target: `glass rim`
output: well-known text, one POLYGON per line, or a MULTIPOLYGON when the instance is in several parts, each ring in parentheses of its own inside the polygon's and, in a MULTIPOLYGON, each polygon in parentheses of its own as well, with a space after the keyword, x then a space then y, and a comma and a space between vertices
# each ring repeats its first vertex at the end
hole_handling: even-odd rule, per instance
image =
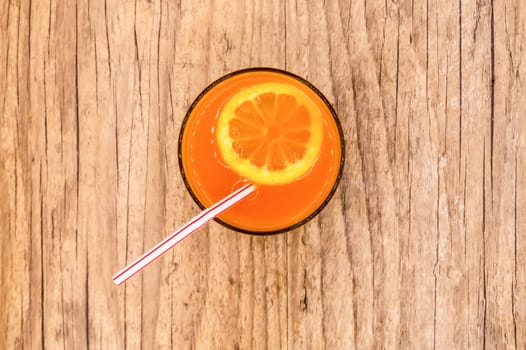
POLYGON ((179 169, 185 186, 188 192, 200 209, 204 210, 206 208, 193 191, 191 186, 187 178, 185 170, 183 166, 182 149, 183 136, 189 119, 196 106, 209 91, 220 83, 235 76, 246 73, 253 72, 271 72, 288 76, 299 81, 313 91, 322 101, 328 109, 334 121, 339 134, 341 151, 340 160, 340 165, 338 173, 331 190, 323 201, 313 212, 303 219, 296 223, 287 227, 275 230, 263 231, 247 230, 228 223, 216 217, 214 221, 231 230, 246 234, 263 236, 284 233, 298 228, 306 224, 319 214, 331 200, 335 193, 341 180, 343 172, 345 160, 345 141, 342 127, 338 117, 333 107, 326 97, 311 83, 305 79, 291 72, 276 68, 268 67, 251 67, 233 71, 222 76, 205 87, 201 92, 194 100, 188 109, 183 120, 179 131, 178 142, 178 157, 179 169))

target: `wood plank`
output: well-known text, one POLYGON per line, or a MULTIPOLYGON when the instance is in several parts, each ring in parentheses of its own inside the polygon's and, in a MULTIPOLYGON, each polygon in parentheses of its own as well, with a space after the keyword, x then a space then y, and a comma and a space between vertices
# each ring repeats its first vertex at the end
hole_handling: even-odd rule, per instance
POLYGON ((487 345, 505 349, 518 349, 526 347, 526 314, 525 303, 526 289, 525 270, 526 262, 523 251, 525 246, 526 230, 524 215, 525 201, 523 187, 526 169, 524 128, 526 124, 526 89, 524 67, 521 63, 526 59, 524 44, 526 40, 526 3, 522 1, 493 3, 492 31, 493 35, 492 59, 493 65, 493 101, 490 144, 490 165, 491 181, 487 195, 488 213, 491 218, 487 249, 489 265, 486 272, 488 284, 486 291, 487 309, 486 325, 487 345))

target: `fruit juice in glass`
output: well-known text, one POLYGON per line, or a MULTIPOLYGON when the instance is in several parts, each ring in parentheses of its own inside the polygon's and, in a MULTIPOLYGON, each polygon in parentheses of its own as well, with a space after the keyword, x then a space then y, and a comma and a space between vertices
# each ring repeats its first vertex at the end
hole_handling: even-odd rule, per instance
POLYGON ((257 191, 217 217, 216 221, 233 230, 254 234, 266 234, 283 232, 294 229, 306 223, 321 211, 335 192, 342 173, 344 161, 344 143, 342 131, 337 116, 325 97, 313 86, 302 78, 288 72, 270 68, 251 68, 230 73, 209 85, 192 104, 184 119, 179 137, 178 153, 180 169, 186 186, 196 203, 203 209, 211 205, 246 183, 254 183, 257 191), (240 125, 252 128, 244 133, 254 133, 266 139, 265 144, 238 146, 246 138, 236 132, 236 121, 220 122, 229 118, 228 113, 230 107, 233 113, 244 113, 248 115, 246 124, 242 119, 240 125), (295 177, 293 166, 301 163, 301 158, 308 152, 300 145, 303 141, 318 151, 299 176, 295 177), (266 95, 256 96, 253 101, 246 102, 250 108, 243 110, 243 91, 257 90, 260 86, 267 88, 266 95), (240 161, 227 158, 226 144, 219 134, 226 127, 228 131, 224 137, 232 139, 230 153, 240 161), (252 175, 262 174, 262 163, 269 162, 268 168, 269 180, 252 175), (269 96, 271 103, 259 109, 253 107, 260 100, 269 96), (263 108, 272 109, 270 121, 261 120, 263 108), (309 110, 317 116, 319 123, 315 124, 308 114, 309 110), (237 100, 241 100, 239 108, 229 106, 237 100), (289 134, 297 138, 287 143, 286 138, 289 134), (302 101, 311 108, 297 108, 302 101), (284 140, 280 146, 272 146, 280 140, 284 140), (281 155, 273 156, 278 148, 281 155), (300 127, 292 126, 294 120, 300 127), (286 94, 290 89, 292 98, 286 94), (319 136, 314 143, 315 134, 319 136), (307 116, 301 115, 303 110, 307 116), (271 91, 276 86, 276 92, 271 91))

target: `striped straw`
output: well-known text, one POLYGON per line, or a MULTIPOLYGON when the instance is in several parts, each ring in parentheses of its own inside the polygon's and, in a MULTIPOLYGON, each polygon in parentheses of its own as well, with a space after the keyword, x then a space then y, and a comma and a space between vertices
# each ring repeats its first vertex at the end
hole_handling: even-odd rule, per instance
POLYGON ((251 184, 247 184, 198 214, 184 225, 133 262, 113 276, 113 280, 116 285, 120 285, 140 271, 175 245, 181 241, 206 223, 250 194, 255 191, 255 186, 251 184))

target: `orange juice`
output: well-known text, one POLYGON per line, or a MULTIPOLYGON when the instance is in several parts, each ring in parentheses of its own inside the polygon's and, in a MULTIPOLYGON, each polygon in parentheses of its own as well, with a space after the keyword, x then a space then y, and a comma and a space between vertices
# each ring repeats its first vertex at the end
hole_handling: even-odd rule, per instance
POLYGON ((293 229, 309 221, 327 204, 337 187, 344 163, 344 143, 341 127, 334 111, 323 95, 309 83, 299 77, 284 71, 268 68, 252 68, 231 73, 216 81, 206 88, 193 103, 184 119, 179 138, 179 164, 185 184, 194 199, 201 208, 208 207, 249 181, 227 165, 218 147, 217 132, 219 115, 227 102, 237 93, 252 86, 267 83, 277 83, 290 85, 300 90, 315 106, 321 116, 322 139, 319 153, 313 165, 304 176, 289 183, 276 185, 258 184, 256 193, 238 203, 215 219, 227 227, 242 232, 258 234, 278 233, 293 229))

